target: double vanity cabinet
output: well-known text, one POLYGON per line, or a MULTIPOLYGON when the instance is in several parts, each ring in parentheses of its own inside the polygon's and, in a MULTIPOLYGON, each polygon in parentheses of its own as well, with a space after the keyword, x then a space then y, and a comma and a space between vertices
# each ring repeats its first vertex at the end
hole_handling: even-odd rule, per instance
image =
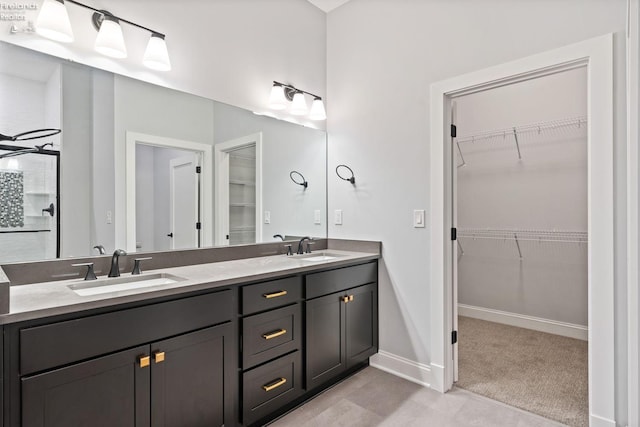
POLYGON ((366 259, 338 266, 318 265, 311 269, 266 280, 237 283, 111 306, 4 325, 3 374, 3 418, 5 427, 136 426, 209 426, 262 425, 367 364, 370 356, 378 351, 377 260, 366 259))

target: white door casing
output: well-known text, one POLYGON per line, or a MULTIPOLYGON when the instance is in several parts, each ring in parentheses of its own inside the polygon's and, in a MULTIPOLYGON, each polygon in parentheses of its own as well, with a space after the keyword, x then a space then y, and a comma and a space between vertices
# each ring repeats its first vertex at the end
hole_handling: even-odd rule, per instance
MULTIPOLYGON (((136 144, 140 143, 153 146, 193 151, 202 153, 201 194, 202 246, 213 246, 213 146, 207 144, 127 131, 126 136, 124 166, 116 155, 115 172, 124 171, 125 176, 124 189, 116 185, 116 215, 120 211, 118 207, 124 198, 125 236, 124 245, 116 238, 116 246, 132 252, 136 250, 136 190, 135 186, 136 154, 136 144)), ((116 226, 121 222, 116 218, 116 226)))
POLYGON ((448 135, 449 120, 448 113, 451 101, 454 97, 586 65, 588 72, 588 232, 589 237, 588 258, 589 316, 589 400, 590 422, 591 427, 615 426, 614 258, 613 115, 613 34, 599 37, 435 83, 431 85, 431 131, 430 148, 431 234, 431 363, 432 387, 443 392, 449 390, 453 384, 454 372, 450 334, 452 330, 452 268, 450 231, 451 225, 451 192, 446 192, 450 178, 451 153, 444 148, 450 143, 448 135))
POLYGON ((198 235, 196 227, 198 220, 198 180, 196 169, 198 165, 197 156, 194 154, 170 160, 170 220, 172 237, 170 241, 170 249, 184 249, 198 247, 198 235))
POLYGON ((228 141, 219 143, 214 146, 215 170, 216 181, 215 182, 215 204, 216 208, 215 221, 215 245, 228 245, 229 240, 225 237, 229 234, 229 153, 238 149, 255 145, 256 155, 255 210, 256 210, 255 223, 256 242, 260 242, 262 235, 262 133, 260 132, 228 141))

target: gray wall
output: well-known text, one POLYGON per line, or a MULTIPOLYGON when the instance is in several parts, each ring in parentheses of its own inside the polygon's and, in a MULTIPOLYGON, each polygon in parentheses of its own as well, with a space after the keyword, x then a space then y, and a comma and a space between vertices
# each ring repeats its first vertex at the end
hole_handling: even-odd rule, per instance
POLYGON ((431 83, 615 31, 615 95, 616 329, 616 385, 617 421, 624 425, 626 418, 626 385, 625 190, 625 53, 626 1, 620 0, 502 1, 379 1, 353 0, 327 14, 327 100, 329 140, 329 171, 340 163, 347 163, 355 169, 358 185, 352 188, 329 176, 329 218, 333 209, 343 209, 344 225, 329 225, 329 236, 333 238, 375 239, 383 241, 383 263, 380 278, 380 349, 422 364, 430 364, 430 235, 437 230, 412 228, 412 209, 430 209, 429 138, 430 124, 429 87, 431 83))
MULTIPOLYGON (((460 144, 466 164, 457 169, 458 228, 587 231, 587 126, 585 122, 580 126, 546 129, 518 135, 522 159, 518 159, 516 145, 512 134, 460 144)), ((459 303, 586 326, 588 322, 587 244, 521 241, 522 260, 514 241, 460 238, 464 253, 458 261, 459 303)), ((587 115, 587 70, 583 68, 456 98, 458 136, 463 140, 465 136, 537 123, 555 121, 587 115)), ((458 155, 458 165, 463 162, 458 155)))

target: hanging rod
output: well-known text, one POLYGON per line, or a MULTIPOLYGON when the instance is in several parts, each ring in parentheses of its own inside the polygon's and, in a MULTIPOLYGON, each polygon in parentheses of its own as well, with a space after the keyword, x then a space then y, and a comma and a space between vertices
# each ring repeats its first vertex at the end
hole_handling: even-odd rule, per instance
POLYGON ((540 134, 554 130, 568 130, 585 128, 588 123, 587 116, 575 117, 529 124, 483 132, 467 135, 462 135, 456 138, 456 142, 461 144, 468 143, 480 142, 498 138, 498 140, 505 139, 513 135, 519 136, 540 134))
POLYGON ((548 230, 518 229, 475 229, 459 228, 457 231, 457 236, 463 238, 482 239, 505 240, 515 240, 517 244, 520 241, 553 242, 568 243, 588 243, 588 233, 584 231, 548 230))

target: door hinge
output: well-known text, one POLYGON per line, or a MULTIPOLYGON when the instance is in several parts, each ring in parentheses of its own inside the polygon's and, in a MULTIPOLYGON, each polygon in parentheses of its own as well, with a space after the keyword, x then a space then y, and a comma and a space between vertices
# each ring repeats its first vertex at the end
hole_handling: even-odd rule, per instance
POLYGON ((457 135, 457 129, 456 125, 452 124, 451 125, 450 130, 451 128, 450 136, 455 138, 457 135))
POLYGON ((451 228, 451 239, 452 241, 456 241, 457 239, 457 228, 453 227, 455 228, 451 228))
POLYGON ((201 173, 201 166, 196 166, 196 172, 197 174, 201 173))
POLYGON ((451 334, 451 338, 452 344, 456 344, 458 340, 457 337, 457 331, 453 330, 451 334))
POLYGON ((196 229, 199 230, 201 229, 201 222, 196 222, 196 229))

